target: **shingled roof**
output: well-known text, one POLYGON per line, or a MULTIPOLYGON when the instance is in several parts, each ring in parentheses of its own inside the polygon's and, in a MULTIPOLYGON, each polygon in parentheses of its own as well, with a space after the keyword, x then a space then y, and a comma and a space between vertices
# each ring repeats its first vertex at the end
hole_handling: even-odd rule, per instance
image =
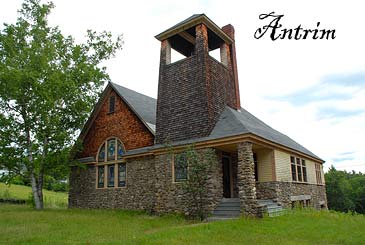
POLYGON ((129 106, 132 110, 133 109, 138 116, 154 131, 155 131, 156 119, 156 108, 157 100, 151 97, 142 94, 114 83, 109 82, 111 83, 110 84, 115 90, 125 101, 129 106))
MULTIPOLYGON (((250 113, 246 110, 242 108, 238 111, 226 106, 214 128, 208 137, 192 139, 174 143, 179 144, 187 144, 215 139, 223 138, 251 133, 252 134, 300 152, 320 160, 320 158, 310 151, 287 136, 274 129, 250 113)), ((124 87, 113 83, 110 83, 116 91, 142 119, 146 123, 154 130, 156 122, 156 108, 157 100, 124 87)), ((147 147, 142 149, 137 149, 131 152, 133 154, 155 149, 160 147, 160 145, 156 145, 151 147, 147 147)))
POLYGON ((219 120, 215 126, 209 137, 214 138, 219 138, 238 135, 249 133, 253 134, 270 141, 287 147, 306 154, 315 158, 320 159, 320 158, 304 147, 296 142, 286 135, 281 133, 269 126, 259 119, 244 109, 242 108, 238 111, 226 106, 225 110, 221 113, 219 120))

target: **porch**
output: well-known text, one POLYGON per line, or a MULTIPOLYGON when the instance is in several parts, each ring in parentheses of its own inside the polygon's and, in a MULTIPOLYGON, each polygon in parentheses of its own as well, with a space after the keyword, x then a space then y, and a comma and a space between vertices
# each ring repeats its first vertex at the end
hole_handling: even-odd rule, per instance
POLYGON ((222 198, 226 200, 239 200, 241 214, 242 213, 249 216, 260 216, 262 212, 262 207, 266 204, 261 200, 271 200, 276 199, 276 193, 274 185, 276 177, 274 150, 265 146, 249 142, 240 143, 217 146, 216 148, 220 151, 221 164, 222 168, 221 172, 222 180, 222 198))

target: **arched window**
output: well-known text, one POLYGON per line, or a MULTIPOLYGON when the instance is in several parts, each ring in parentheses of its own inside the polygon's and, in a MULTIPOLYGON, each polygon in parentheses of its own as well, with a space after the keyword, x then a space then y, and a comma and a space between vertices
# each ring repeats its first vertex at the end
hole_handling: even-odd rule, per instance
POLYGON ((125 153, 125 149, 121 141, 114 137, 108 139, 103 143, 99 149, 97 156, 97 188, 102 188, 125 187, 126 185, 126 163, 122 162, 122 158, 125 153))

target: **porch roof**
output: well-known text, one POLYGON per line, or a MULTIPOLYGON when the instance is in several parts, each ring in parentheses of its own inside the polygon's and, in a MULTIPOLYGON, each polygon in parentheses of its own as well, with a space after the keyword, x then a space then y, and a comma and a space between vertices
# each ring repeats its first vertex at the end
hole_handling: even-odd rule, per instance
POLYGON ((242 108, 238 111, 231 108, 227 106, 221 115, 219 120, 211 133, 209 137, 214 138, 218 138, 237 135, 249 133, 256 135, 265 139, 273 142, 287 147, 303 153, 323 161, 323 160, 307 149, 286 135, 274 129, 244 109, 242 108))

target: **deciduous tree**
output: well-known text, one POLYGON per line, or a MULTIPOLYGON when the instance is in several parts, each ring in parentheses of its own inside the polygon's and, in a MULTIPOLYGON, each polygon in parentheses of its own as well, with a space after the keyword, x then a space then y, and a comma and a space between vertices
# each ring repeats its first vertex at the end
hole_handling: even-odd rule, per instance
POLYGON ((19 16, 15 24, 4 24, 3 30, 0 30, 0 162, 0 169, 6 169, 10 177, 16 175, 24 175, 30 178, 36 209, 43 209, 43 196, 42 192, 44 176, 63 171, 67 166, 70 148, 74 143, 75 137, 84 123, 101 90, 103 85, 109 78, 104 67, 100 67, 101 62, 112 57, 122 44, 121 36, 114 37, 108 32, 98 33, 88 30, 86 43, 76 44, 72 36, 64 36, 58 28, 49 26, 47 18, 54 7, 53 3, 41 4, 39 0, 25 0, 19 12, 19 16))

